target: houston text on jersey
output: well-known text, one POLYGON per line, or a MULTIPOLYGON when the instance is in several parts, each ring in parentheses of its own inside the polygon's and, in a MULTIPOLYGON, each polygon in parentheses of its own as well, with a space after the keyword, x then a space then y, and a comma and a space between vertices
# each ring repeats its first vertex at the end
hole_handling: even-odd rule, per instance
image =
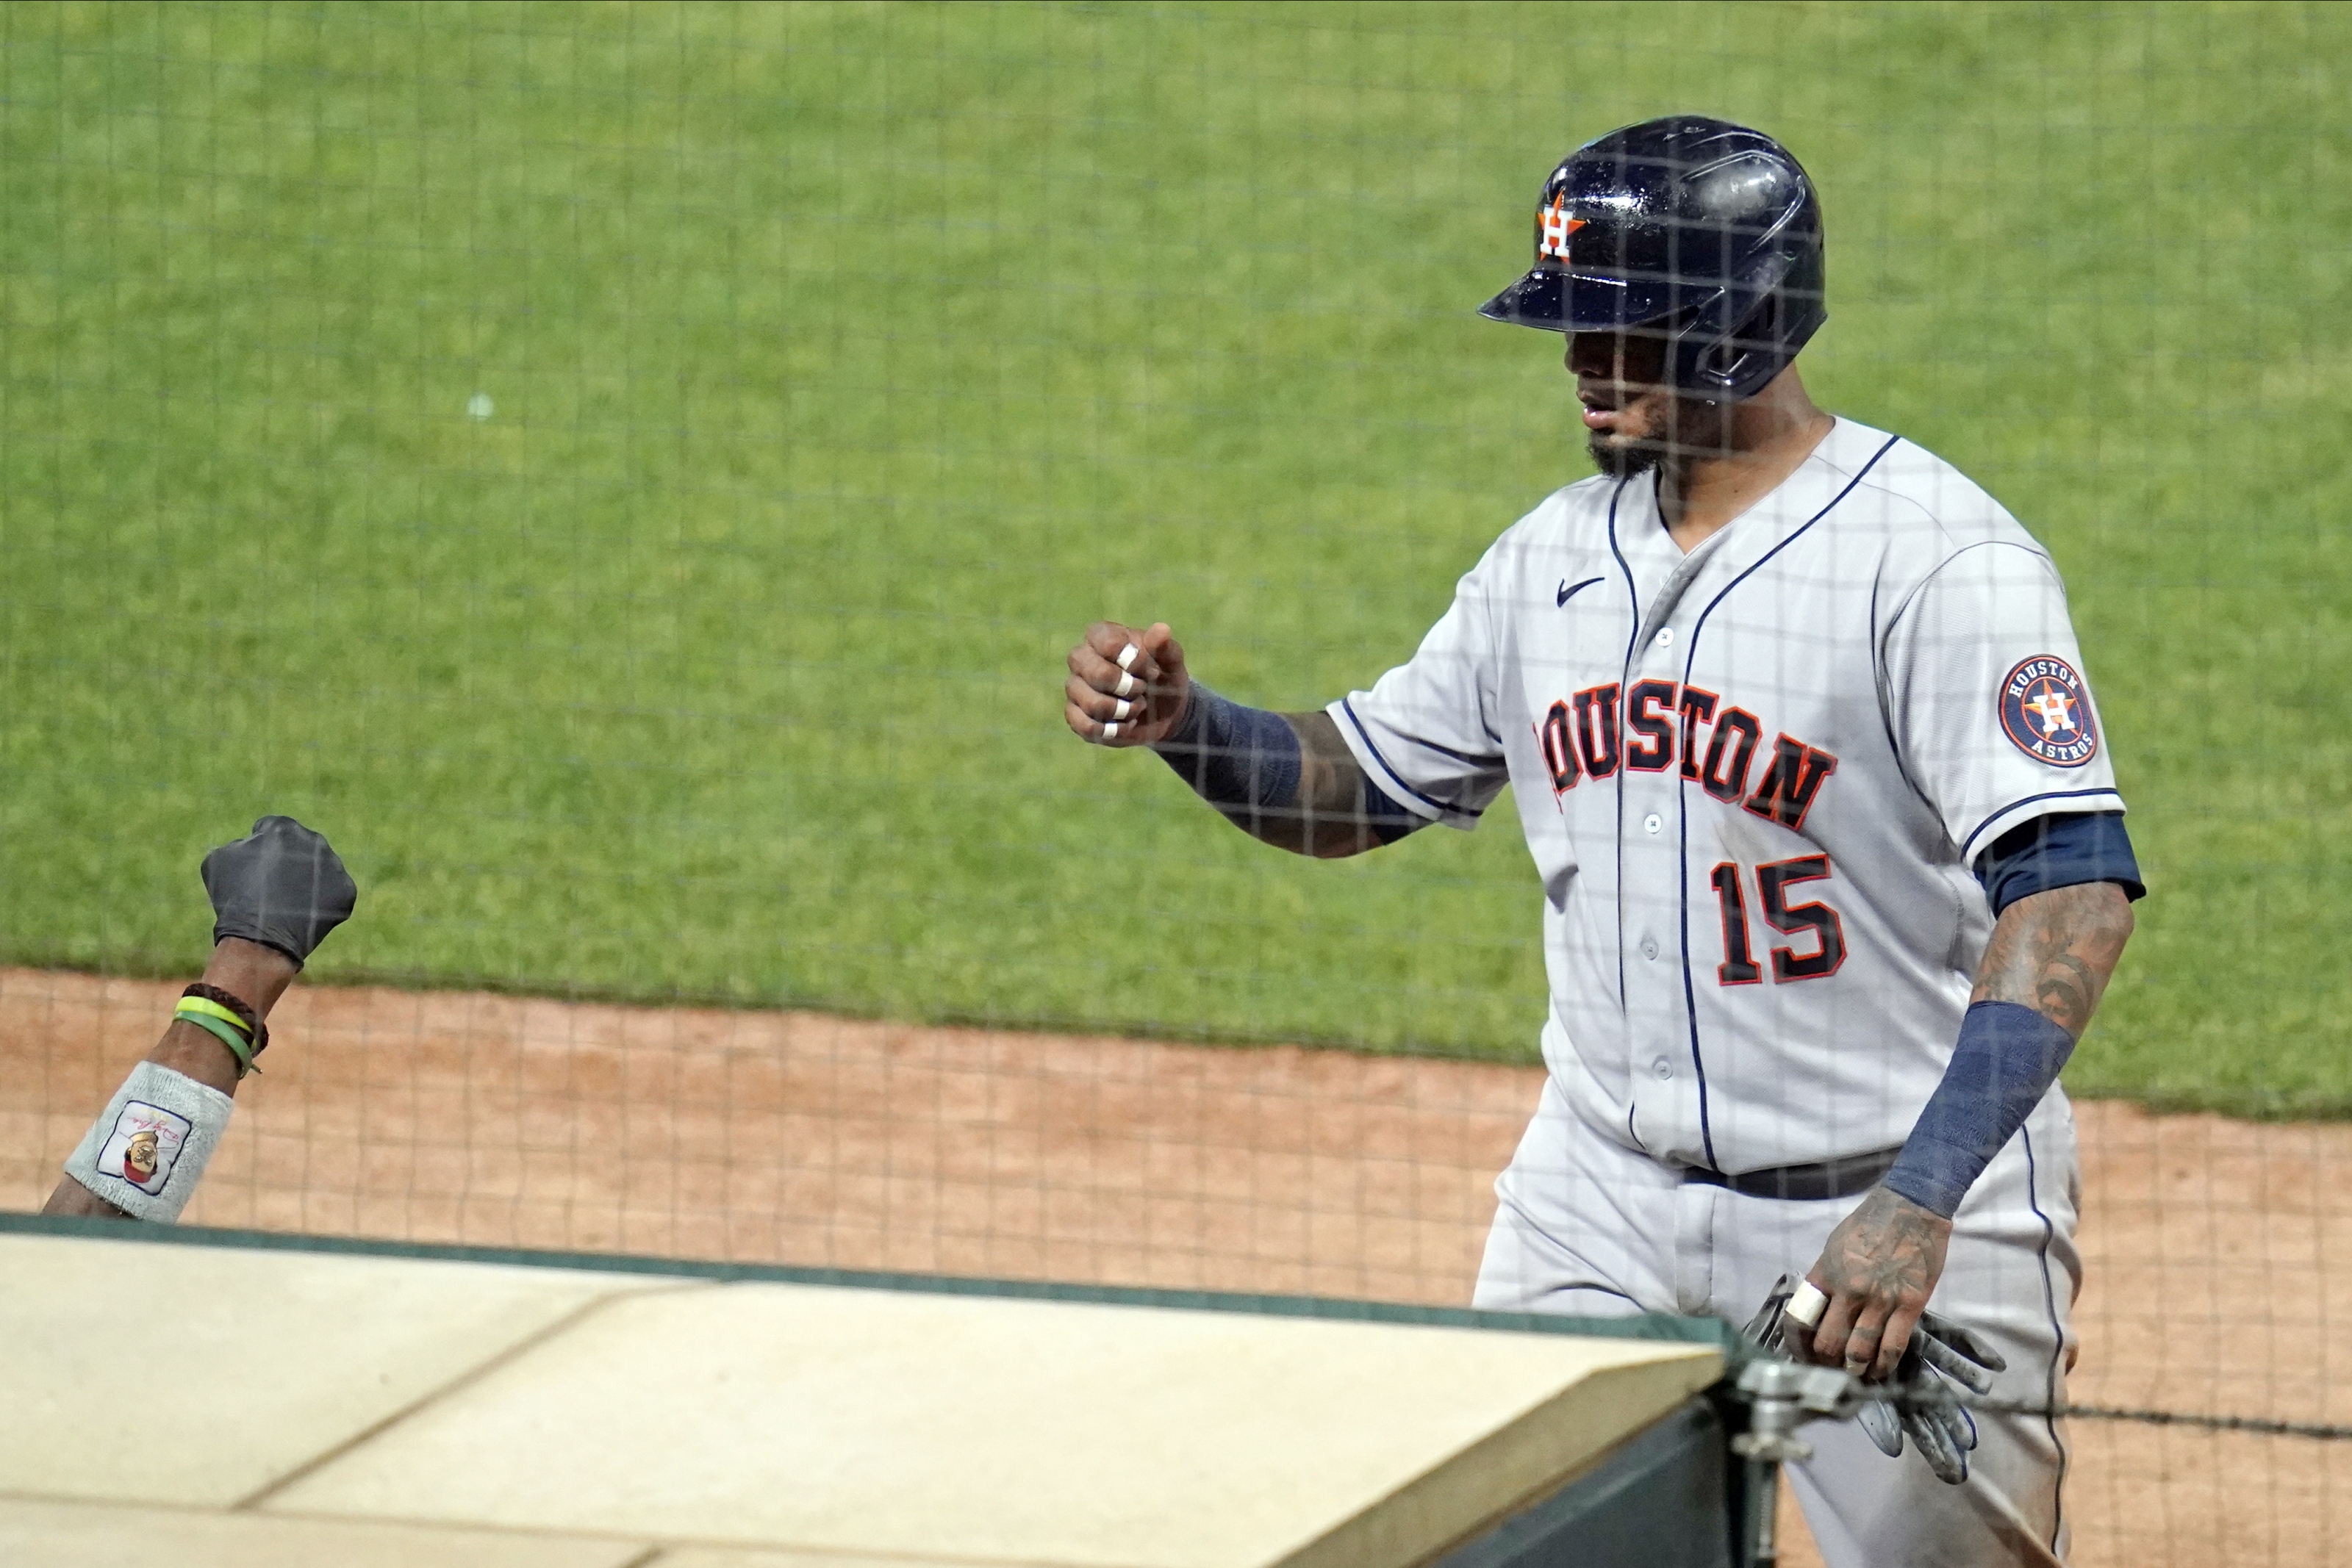
POLYGON ((1662 772, 1679 764, 1683 778, 1698 782, 1709 795, 1799 831, 1823 782, 1839 766, 1836 756, 1783 733, 1777 735, 1760 776, 1749 789, 1764 728, 1756 716, 1741 706, 1723 706, 1717 693, 1654 678, 1623 688, 1616 682, 1588 687, 1551 705, 1538 732, 1555 794, 1575 788, 1581 779, 1604 779, 1620 770, 1662 772))

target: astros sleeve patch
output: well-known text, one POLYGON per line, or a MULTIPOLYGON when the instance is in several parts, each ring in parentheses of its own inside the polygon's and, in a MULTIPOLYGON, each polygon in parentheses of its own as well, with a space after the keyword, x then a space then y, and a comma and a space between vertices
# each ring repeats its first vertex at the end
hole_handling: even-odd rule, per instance
POLYGON ((2050 765, 2072 769, 2092 762, 2098 750, 2096 721, 2078 672, 2064 660, 2050 654, 2038 654, 2017 663, 2002 683, 1998 698, 2001 727, 2010 740, 2027 755, 2050 765))
POLYGON ((1937 811, 1965 863, 2019 821, 2050 812, 2122 811, 2096 709, 2057 573, 2047 557, 2021 535, 1967 547, 1948 559, 1912 596, 1885 643, 1891 722, 1906 774, 1937 811))

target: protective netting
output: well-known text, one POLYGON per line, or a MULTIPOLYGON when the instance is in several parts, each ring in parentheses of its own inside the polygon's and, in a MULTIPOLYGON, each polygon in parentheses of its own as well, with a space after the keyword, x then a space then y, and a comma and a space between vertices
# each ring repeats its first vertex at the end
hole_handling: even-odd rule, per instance
MULTIPOLYGON (((1082 747, 1059 718, 1062 651, 1097 617, 1172 623, 1202 678, 1242 702, 1308 710, 1407 657, 1481 550, 1544 494, 1588 471, 1556 345, 1471 313, 1527 262, 1530 198, 1562 152, 1617 124, 1685 108, 1761 125, 1805 161, 1826 208, 1831 320, 1802 362, 1822 403, 1940 453, 2014 511, 2061 567, 2152 895, 2101 1017, 2068 1070, 2084 1145, 2077 1404, 2309 1426, 2352 1421, 2329 1373, 2348 1274, 2352 967, 2344 946, 2347 482, 2333 444, 2351 392, 2344 13, 2287 6, 370 6, 105 5, 0 9, 0 1203, 28 1209, 203 961, 208 926, 195 861, 267 810, 332 837, 363 898, 289 999, 192 1221, 404 1238, 1453 1302, 1467 1296, 1503 1166, 1540 1087, 1541 900, 1507 797, 1472 836, 1431 831, 1344 863, 1285 857, 1224 827, 1155 761, 1082 747)), ((2312 1437, 2075 1421, 2069 1494, 2079 1562, 2330 1561, 2343 1459, 2312 1437)))

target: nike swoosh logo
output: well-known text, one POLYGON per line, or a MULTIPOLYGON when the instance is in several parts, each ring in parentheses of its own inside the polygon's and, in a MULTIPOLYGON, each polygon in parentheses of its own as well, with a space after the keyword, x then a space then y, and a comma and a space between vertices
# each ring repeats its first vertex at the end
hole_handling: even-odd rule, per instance
POLYGON ((1579 582, 1571 586, 1563 579, 1557 591, 1556 606, 1564 606, 1571 597, 1584 589, 1604 580, 1600 577, 1595 577, 1579 582))

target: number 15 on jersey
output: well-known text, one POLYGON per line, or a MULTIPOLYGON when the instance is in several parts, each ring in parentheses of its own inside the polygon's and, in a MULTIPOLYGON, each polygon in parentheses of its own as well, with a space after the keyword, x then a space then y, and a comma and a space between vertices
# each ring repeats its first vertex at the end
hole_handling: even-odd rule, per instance
MULTIPOLYGON (((1843 961, 1846 950, 1841 920, 1833 908, 1822 902, 1790 903, 1790 889, 1831 876, 1829 856, 1814 854, 1759 865, 1753 873, 1760 913, 1772 930, 1803 943, 1771 946, 1769 956, 1772 979, 1778 984, 1833 976, 1843 961)), ((1756 959, 1748 923, 1748 905, 1742 867, 1728 860, 1713 867, 1709 879, 1717 895, 1723 933, 1723 960, 1717 967, 1718 983, 1728 987, 1760 983, 1764 971, 1756 959)))

